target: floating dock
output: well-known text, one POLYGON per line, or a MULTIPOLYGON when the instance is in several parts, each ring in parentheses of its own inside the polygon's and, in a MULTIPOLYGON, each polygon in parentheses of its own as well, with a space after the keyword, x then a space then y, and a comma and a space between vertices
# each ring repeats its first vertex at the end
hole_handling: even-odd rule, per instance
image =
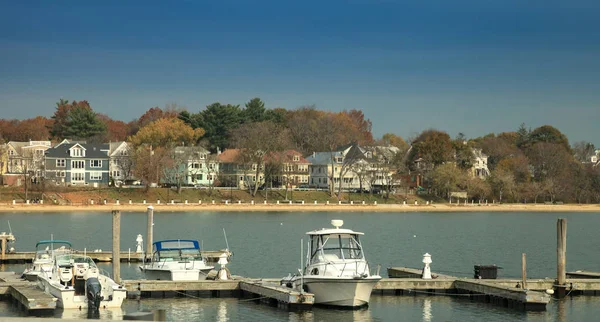
POLYGON ((9 296, 23 307, 28 313, 44 311, 53 311, 56 307, 56 298, 44 292, 37 287, 36 283, 21 280, 18 275, 12 272, 2 272, 0 275, 0 295, 5 296, 9 296))
MULTIPOLYGON (((31 263, 35 256, 35 252, 17 252, 13 253, 6 253, 3 258, 0 258, 0 263, 31 263)), ((113 256, 111 251, 103 251, 99 252, 89 251, 81 251, 77 250, 73 253, 80 254, 84 254, 90 257, 97 262, 112 262, 112 258, 113 256)), ((233 254, 229 251, 225 250, 217 250, 215 251, 205 251, 201 252, 202 256, 206 258, 208 263, 217 263, 220 256, 225 252, 228 256, 228 262, 233 254)), ((120 251, 120 262, 142 262, 143 260, 144 254, 137 253, 132 251, 120 251)))

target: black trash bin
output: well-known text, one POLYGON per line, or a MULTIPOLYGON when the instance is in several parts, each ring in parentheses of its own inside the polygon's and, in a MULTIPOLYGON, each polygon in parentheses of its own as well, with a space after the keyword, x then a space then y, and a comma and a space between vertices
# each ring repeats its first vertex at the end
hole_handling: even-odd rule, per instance
POLYGON ((498 268, 496 265, 475 265, 474 268, 474 278, 477 279, 495 279, 497 278, 497 274, 498 268))

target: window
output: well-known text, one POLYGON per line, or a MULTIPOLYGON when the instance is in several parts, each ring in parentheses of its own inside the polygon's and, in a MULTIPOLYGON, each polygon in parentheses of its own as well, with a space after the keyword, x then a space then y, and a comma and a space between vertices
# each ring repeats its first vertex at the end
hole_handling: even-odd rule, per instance
POLYGON ((342 157, 336 157, 335 159, 337 163, 342 163, 342 157))
POLYGON ((102 160, 90 160, 90 167, 93 168, 101 168, 102 166, 102 160))
POLYGON ((85 167, 85 162, 83 161, 72 161, 72 166, 70 166, 74 169, 84 169, 85 167))
POLYGON ((71 181, 84 181, 84 173, 72 173, 71 176, 71 181))
POLYGON ((113 178, 120 178, 121 176, 121 174, 119 170, 113 170, 112 173, 113 178))
POLYGON ((121 150, 120 155, 123 156, 127 156, 128 155, 126 150, 121 150))
POLYGON ((58 171, 57 173, 57 177, 59 177, 64 178, 65 176, 65 171, 58 171))
POLYGON ((44 154, 44 150, 42 149, 36 149, 35 152, 36 155, 39 156, 43 156, 44 154))
POLYGON ((15 154, 14 151, 15 150, 9 150, 9 155, 12 156, 15 154))
POLYGON ((197 174, 196 177, 197 180, 202 181, 203 179, 203 174, 197 174))
POLYGON ((197 169, 201 168, 200 167, 200 164, 196 162, 195 161, 192 165, 192 168, 197 169))
POLYGON ((65 167, 66 165, 66 160, 64 159, 57 159, 56 162, 56 167, 65 167))
POLYGON ((299 161, 300 160, 299 156, 295 155, 293 158, 293 161, 299 161))
POLYGON ((244 180, 243 176, 240 176, 239 179, 240 181, 244 181, 243 178, 244 180))
POLYGON ((211 171, 212 170, 214 169, 214 164, 212 163, 210 163, 208 167, 211 171))
POLYGON ((212 181, 213 179, 213 175, 207 175, 207 180, 212 181))
POLYGON ((102 180, 102 172, 91 172, 90 175, 90 180, 102 180))
POLYGON ((72 149, 71 152, 71 156, 74 157, 81 157, 82 155, 82 150, 77 148, 78 149, 72 149))

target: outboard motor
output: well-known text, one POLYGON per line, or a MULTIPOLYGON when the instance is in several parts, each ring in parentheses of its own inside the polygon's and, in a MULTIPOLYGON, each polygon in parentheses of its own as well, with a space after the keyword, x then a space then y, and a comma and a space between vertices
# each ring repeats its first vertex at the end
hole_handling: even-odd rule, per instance
POLYGON ((98 279, 94 277, 91 277, 86 280, 86 296, 88 300, 88 309, 99 310, 101 301, 104 299, 101 295, 101 291, 102 287, 98 279))

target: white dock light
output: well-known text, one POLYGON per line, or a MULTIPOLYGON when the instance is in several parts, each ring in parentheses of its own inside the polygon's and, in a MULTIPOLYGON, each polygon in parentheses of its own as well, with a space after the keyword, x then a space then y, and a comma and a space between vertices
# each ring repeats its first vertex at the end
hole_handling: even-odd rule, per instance
POLYGON ((421 261, 425 264, 423 270, 422 279, 432 279, 430 265, 432 262, 431 255, 427 253, 423 255, 423 260, 421 261))
POLYGON ((331 224, 336 228, 338 229, 343 226, 343 220, 333 219, 335 220, 331 220, 331 224))

